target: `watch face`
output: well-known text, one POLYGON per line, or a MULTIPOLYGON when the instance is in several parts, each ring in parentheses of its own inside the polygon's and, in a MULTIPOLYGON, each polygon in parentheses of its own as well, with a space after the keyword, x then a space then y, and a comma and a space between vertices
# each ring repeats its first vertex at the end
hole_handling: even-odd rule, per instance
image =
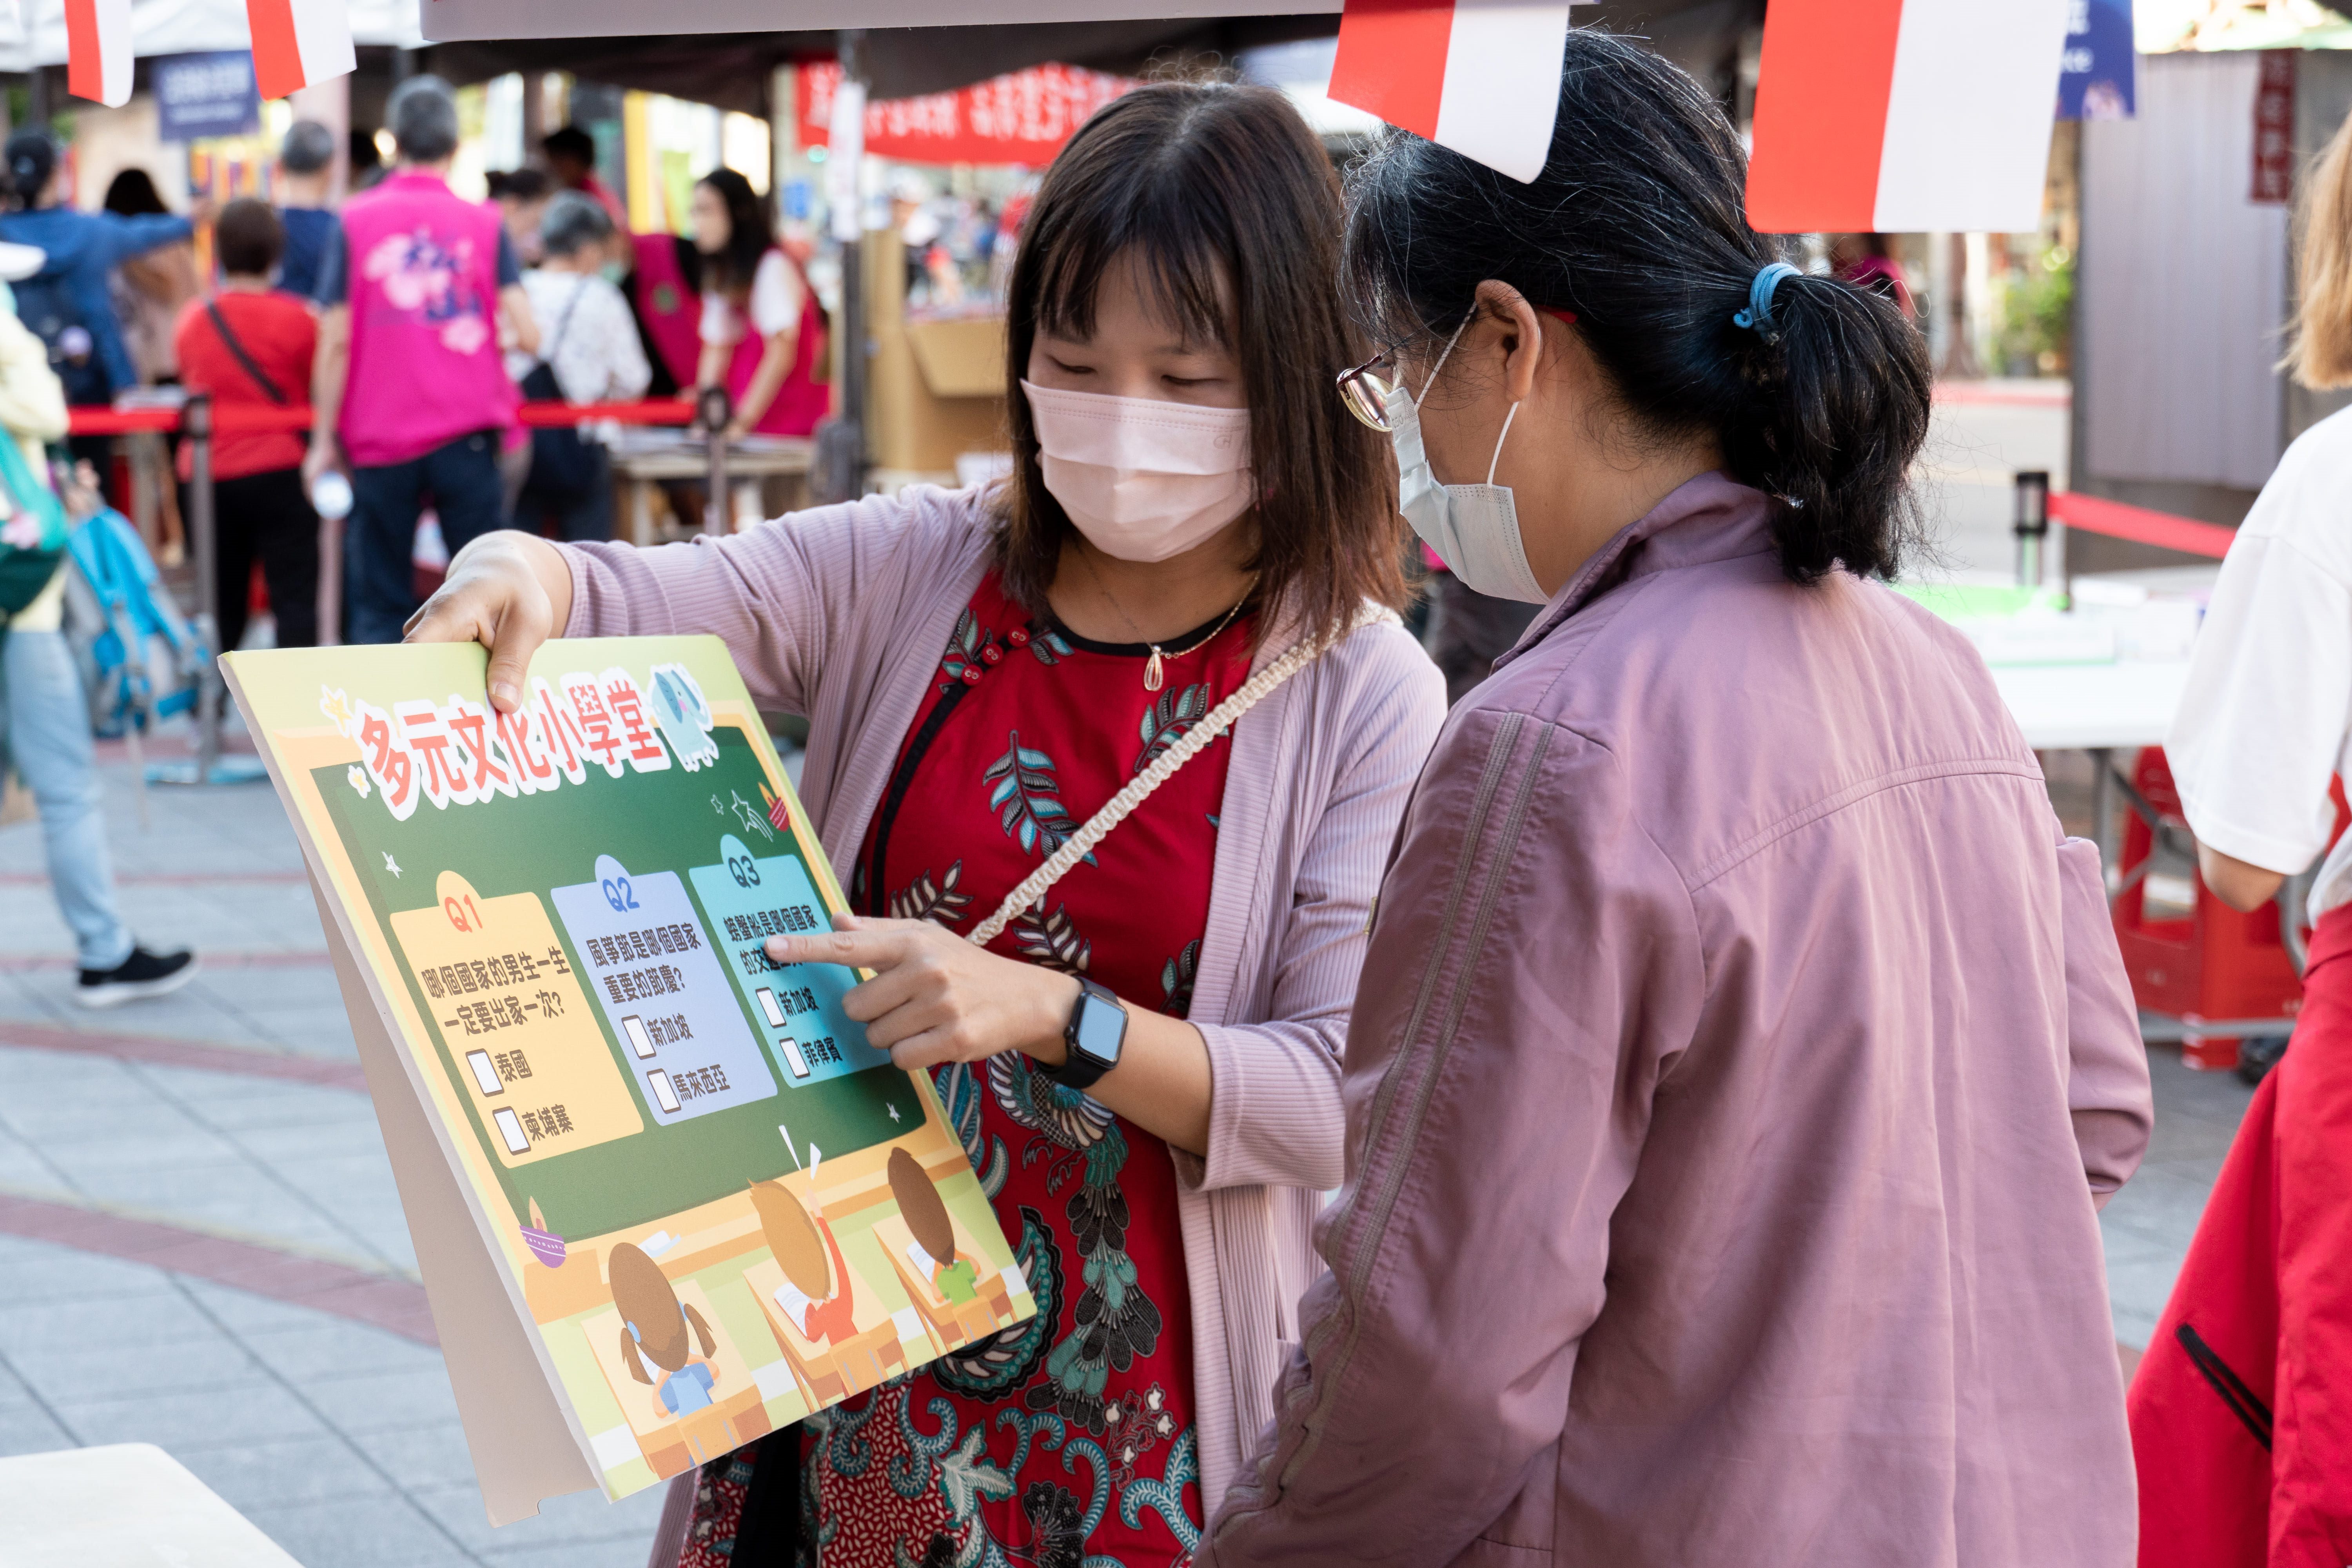
POLYGON ((1118 1060, 1126 1023, 1126 1012, 1115 1003, 1106 1002, 1089 992, 1077 1021, 1077 1048, 1094 1060, 1106 1065, 1115 1064, 1118 1060))

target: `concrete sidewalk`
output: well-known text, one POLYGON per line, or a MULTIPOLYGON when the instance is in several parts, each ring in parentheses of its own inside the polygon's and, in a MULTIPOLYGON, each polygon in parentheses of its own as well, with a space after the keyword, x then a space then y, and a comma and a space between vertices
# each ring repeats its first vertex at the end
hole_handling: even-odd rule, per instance
POLYGON ((136 1440, 162 1445, 303 1563, 320 1568, 515 1564, 638 1568, 660 1509, 659 1489, 613 1505, 593 1492, 551 1501, 540 1517, 493 1531, 487 1522, 392 1178, 294 840, 269 786, 151 790, 152 830, 141 831, 127 763, 107 765, 110 822, 125 917, 150 945, 198 947, 205 971, 174 997, 93 1015, 73 1005, 72 943, 47 889, 37 825, 0 830, 0 1455, 136 1440))

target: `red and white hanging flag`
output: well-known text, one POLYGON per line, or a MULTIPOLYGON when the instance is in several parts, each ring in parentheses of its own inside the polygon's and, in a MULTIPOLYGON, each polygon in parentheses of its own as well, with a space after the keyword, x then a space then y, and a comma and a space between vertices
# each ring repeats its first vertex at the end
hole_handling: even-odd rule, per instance
POLYGON ((1771 0, 1764 25, 1746 202, 1749 223, 1759 232, 2032 231, 2041 223, 2050 138, 2067 25, 2068 0, 1771 0))
POLYGON ((1589 0, 1346 0, 1328 95, 1521 181, 1534 182, 1547 162, 1556 121, 1570 5, 1589 0))
POLYGON ((257 89, 262 100, 281 98, 300 88, 351 72, 355 68, 355 52, 345 0, 247 0, 257 89))
POLYGON ((128 102, 132 93, 134 64, 131 21, 131 0, 65 0, 68 60, 68 89, 72 95, 116 108, 128 102))

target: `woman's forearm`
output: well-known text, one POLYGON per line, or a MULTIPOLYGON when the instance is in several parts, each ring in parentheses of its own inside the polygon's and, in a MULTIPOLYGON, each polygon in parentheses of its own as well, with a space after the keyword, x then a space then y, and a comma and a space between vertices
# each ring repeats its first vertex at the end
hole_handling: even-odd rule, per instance
MULTIPOLYGON (((1205 1159, 1208 1144, 1213 1082, 1208 1047, 1200 1032, 1187 1022, 1131 1005, 1118 1065, 1087 1091, 1107 1108, 1178 1148, 1205 1159)), ((1031 1054, 1056 1064, 1066 1058, 1066 1046, 1057 1037, 1031 1054)))
POLYGON ((2200 844, 2198 848, 2200 873, 2205 886, 2224 903, 2242 913, 2250 913, 2274 897, 2285 879, 2284 874, 2248 863, 2200 844))

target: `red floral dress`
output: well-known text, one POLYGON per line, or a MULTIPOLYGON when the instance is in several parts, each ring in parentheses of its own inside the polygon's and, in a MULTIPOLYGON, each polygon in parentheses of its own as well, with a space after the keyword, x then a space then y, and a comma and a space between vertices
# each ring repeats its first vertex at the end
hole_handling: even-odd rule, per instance
MULTIPOLYGON (((1187 1562, 1201 1535, 1188 1287, 1171 1160, 1162 1141, 1035 1072, 1024 1056, 940 1068, 935 1081, 1040 1305, 1036 1318, 812 1420, 806 1488, 824 1568, 893 1568, 894 1563, 1173 1564, 1187 1562)), ((858 910, 968 931, 1101 805, 1247 679, 1250 620, 1171 639, 1160 690, 1145 690, 1146 648, 1090 644, 1032 618, 1008 599, 992 574, 961 618, 887 788, 850 885, 858 910)), ((1135 1007, 1186 1015, 1205 924, 1230 742, 1220 741, 1188 763, 993 942, 991 951, 1095 979, 1135 1007)))

